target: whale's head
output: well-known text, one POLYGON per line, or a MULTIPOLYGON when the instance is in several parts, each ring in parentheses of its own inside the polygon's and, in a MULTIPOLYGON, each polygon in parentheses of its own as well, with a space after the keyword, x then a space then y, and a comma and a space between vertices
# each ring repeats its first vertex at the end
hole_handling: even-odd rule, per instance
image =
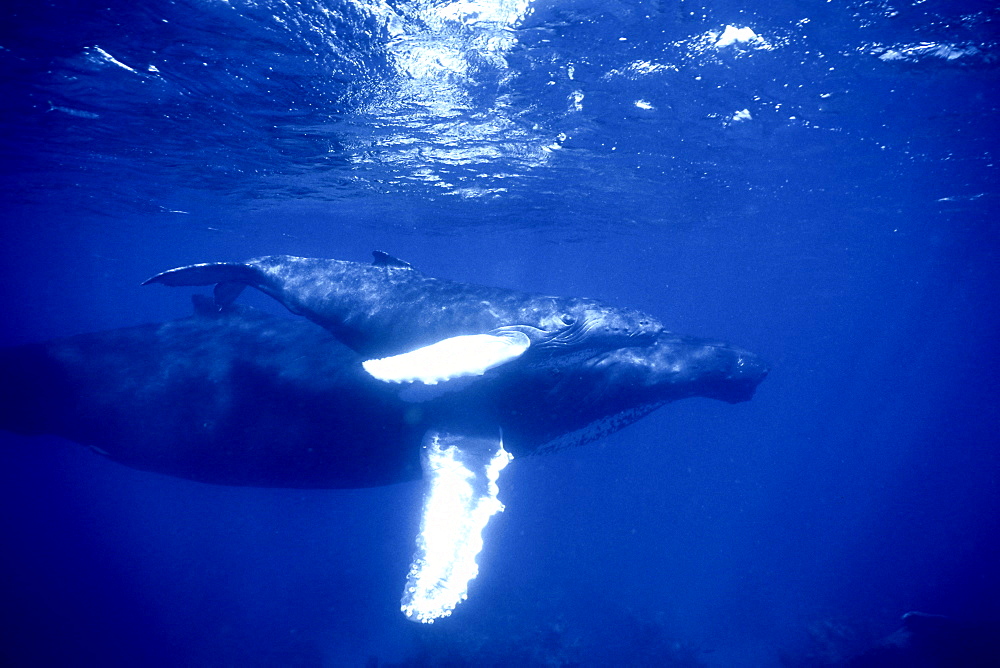
POLYGON ((722 342, 661 332, 650 345, 616 349, 594 358, 587 367, 588 372, 601 379, 603 388, 610 393, 630 392, 642 397, 643 401, 664 402, 694 396, 700 396, 732 403, 737 403, 750 400, 759 384, 767 375, 769 368, 755 353, 722 342))
POLYGON ((564 448, 590 442, 632 423, 667 403, 690 397, 706 397, 730 403, 748 402, 769 371, 767 364, 753 353, 721 342, 677 335, 662 330, 645 344, 627 345, 609 349, 581 349, 575 354, 549 355, 512 365, 493 376, 495 386, 487 403, 496 403, 502 408, 505 437, 510 436, 511 451, 515 456, 564 448))
POLYGON ((577 352, 583 350, 611 350, 619 348, 652 344, 663 330, 663 326, 656 318, 637 310, 612 307, 594 300, 584 299, 553 299, 552 308, 541 318, 539 327, 532 332, 526 332, 537 349, 558 353, 577 352))

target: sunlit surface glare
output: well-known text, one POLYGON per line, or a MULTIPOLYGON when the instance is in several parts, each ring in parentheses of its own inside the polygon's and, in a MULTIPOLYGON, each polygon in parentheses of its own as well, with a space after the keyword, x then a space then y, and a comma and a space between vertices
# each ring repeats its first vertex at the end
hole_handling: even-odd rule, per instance
POLYGON ((482 532, 491 517, 504 509, 498 498, 497 479, 501 471, 513 458, 504 448, 500 439, 475 439, 432 433, 425 440, 423 455, 424 474, 428 487, 425 498, 416 551, 402 599, 401 609, 410 620, 428 623, 449 615, 459 603, 466 599, 469 583, 479 573, 476 558, 483 546, 482 532))

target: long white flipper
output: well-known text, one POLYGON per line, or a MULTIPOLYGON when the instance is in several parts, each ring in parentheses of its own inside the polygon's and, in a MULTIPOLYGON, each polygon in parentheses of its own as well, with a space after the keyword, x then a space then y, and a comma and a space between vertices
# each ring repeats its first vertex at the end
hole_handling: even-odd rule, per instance
POLYGON ((429 385, 459 377, 481 375, 490 369, 515 359, 524 353, 531 344, 528 336, 518 331, 491 334, 467 335, 452 337, 410 352, 390 357, 365 361, 362 365, 368 373, 380 380, 397 383, 418 381, 429 385))
POLYGON ((469 437, 431 431, 425 437, 422 449, 422 461, 427 488, 416 550, 402 598, 401 609, 410 620, 426 623, 450 615, 456 606, 467 598, 468 584, 477 576, 479 568, 476 559, 483 546, 482 533, 491 517, 505 508, 498 498, 497 480, 500 472, 513 458, 503 447, 502 439, 469 437))

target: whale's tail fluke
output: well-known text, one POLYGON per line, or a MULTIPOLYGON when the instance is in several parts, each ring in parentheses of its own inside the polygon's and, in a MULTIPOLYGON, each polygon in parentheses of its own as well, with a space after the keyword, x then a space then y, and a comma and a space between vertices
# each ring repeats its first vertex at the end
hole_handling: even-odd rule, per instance
POLYGON ((205 263, 176 268, 159 273, 144 281, 143 285, 157 283, 175 287, 180 286, 197 286, 231 282, 253 285, 258 282, 258 276, 254 269, 243 263, 205 263))
POLYGON ((147 285, 157 283, 173 287, 215 285, 214 294, 217 307, 229 306, 247 285, 259 286, 259 274, 255 269, 245 263, 204 263, 175 268, 159 273, 144 281, 141 285, 147 285))

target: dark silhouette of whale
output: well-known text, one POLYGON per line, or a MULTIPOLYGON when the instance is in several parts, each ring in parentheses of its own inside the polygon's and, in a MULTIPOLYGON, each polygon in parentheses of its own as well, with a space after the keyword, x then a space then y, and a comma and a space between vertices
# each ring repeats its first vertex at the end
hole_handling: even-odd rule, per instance
POLYGON ((670 401, 699 395, 733 403, 749 400, 767 370, 754 354, 726 345, 662 332, 650 346, 603 351, 571 366, 516 363, 513 368, 491 370, 478 383, 422 401, 406 401, 407 387, 378 381, 362 370, 362 357, 310 322, 235 305, 219 309, 201 297, 192 316, 171 321, 74 336, 0 350, 0 427, 25 435, 53 434, 90 446, 107 457, 132 467, 210 483, 264 487, 331 488, 369 487, 420 479, 419 447, 427 429, 444 428, 492 436, 502 428, 505 446, 515 457, 590 442, 631 423, 670 401))
POLYGON ((402 610, 411 619, 428 623, 448 615, 465 597, 488 518, 504 508, 498 499, 498 476, 512 457, 591 441, 638 419, 669 401, 699 395, 732 402, 747 401, 768 370, 753 354, 724 344, 674 335, 646 314, 585 299, 550 297, 433 279, 378 251, 374 265, 278 256, 237 264, 194 265, 164 272, 147 281, 176 285, 216 284, 214 304, 201 303, 192 318, 74 337, 2 351, 0 365, 3 390, 0 426, 21 433, 52 433, 85 443, 111 458, 134 467, 222 484, 305 487, 365 487, 425 477, 427 488, 417 549, 403 595, 402 610), (302 320, 278 318, 232 304, 245 285, 255 286, 324 328, 302 320))

